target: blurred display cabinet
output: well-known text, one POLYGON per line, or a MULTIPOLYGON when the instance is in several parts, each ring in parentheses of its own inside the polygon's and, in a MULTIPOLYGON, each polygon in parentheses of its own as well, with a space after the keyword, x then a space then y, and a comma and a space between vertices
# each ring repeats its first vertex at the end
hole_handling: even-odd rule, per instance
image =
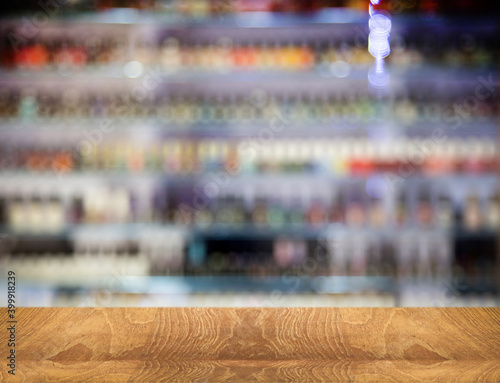
POLYGON ((495 20, 467 21, 449 16, 426 20, 411 14, 394 15, 386 68, 391 77, 386 87, 374 87, 367 78, 375 62, 368 50, 368 15, 351 7, 306 14, 228 12, 222 17, 195 17, 187 10, 182 18, 124 9, 53 18, 33 36, 23 40, 23 25, 19 19, 8 19, 1 25, 0 90, 0 259, 3 269, 15 269, 27 282, 48 283, 44 302, 76 303, 102 288, 103 278, 117 272, 134 288, 114 291, 112 304, 141 304, 202 305, 213 301, 211 293, 224 292, 228 306, 241 299, 251 305, 274 291, 282 291, 283 305, 425 305, 497 305, 498 288, 497 244, 500 215, 498 184, 498 27, 495 20), (158 286, 157 295, 140 284, 158 286), (177 297, 164 298, 169 291, 180 291, 177 297))

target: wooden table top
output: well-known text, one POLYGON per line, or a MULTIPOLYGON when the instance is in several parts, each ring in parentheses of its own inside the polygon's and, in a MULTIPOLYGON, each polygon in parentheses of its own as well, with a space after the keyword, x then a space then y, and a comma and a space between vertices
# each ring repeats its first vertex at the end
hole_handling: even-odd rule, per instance
POLYGON ((16 312, 16 376, 7 373, 7 308, 0 308, 1 382, 500 382, 500 308, 19 308, 16 312))

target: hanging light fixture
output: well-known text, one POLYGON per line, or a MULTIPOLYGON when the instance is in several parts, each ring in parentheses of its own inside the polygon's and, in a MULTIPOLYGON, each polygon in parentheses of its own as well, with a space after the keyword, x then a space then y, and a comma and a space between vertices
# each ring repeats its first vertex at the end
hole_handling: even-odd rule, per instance
POLYGON ((368 49, 370 54, 375 58, 375 64, 368 74, 368 79, 371 85, 377 88, 385 87, 388 84, 390 76, 385 70, 384 65, 384 58, 388 56, 390 52, 390 46, 389 39, 392 26, 390 15, 387 13, 374 10, 374 5, 378 5, 381 0, 371 0, 369 6, 369 12, 370 16, 369 21, 368 49))

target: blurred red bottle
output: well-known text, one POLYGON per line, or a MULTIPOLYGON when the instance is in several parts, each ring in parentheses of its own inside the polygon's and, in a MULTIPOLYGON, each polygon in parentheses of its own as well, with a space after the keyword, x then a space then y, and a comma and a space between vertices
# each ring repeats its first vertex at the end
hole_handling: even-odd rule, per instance
POLYGON ((37 69, 42 68, 48 64, 49 58, 49 53, 46 47, 38 42, 33 43, 35 44, 28 45, 20 48, 17 53, 15 59, 15 65, 19 67, 25 67, 29 69, 37 69))

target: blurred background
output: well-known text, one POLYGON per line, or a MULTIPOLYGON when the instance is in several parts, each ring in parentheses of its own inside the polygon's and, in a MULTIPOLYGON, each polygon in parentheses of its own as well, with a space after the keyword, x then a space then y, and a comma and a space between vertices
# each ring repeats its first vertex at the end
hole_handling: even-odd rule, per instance
MULTIPOLYGON (((499 266, 497 247, 500 218, 498 127, 499 99, 498 15, 489 1, 379 0, 192 0, 36 0, 4 3, 0 31, 0 281, 6 285, 7 270, 16 271, 18 306, 499 306, 499 266)), ((1 294, 0 303, 6 306, 6 294, 1 294)))

